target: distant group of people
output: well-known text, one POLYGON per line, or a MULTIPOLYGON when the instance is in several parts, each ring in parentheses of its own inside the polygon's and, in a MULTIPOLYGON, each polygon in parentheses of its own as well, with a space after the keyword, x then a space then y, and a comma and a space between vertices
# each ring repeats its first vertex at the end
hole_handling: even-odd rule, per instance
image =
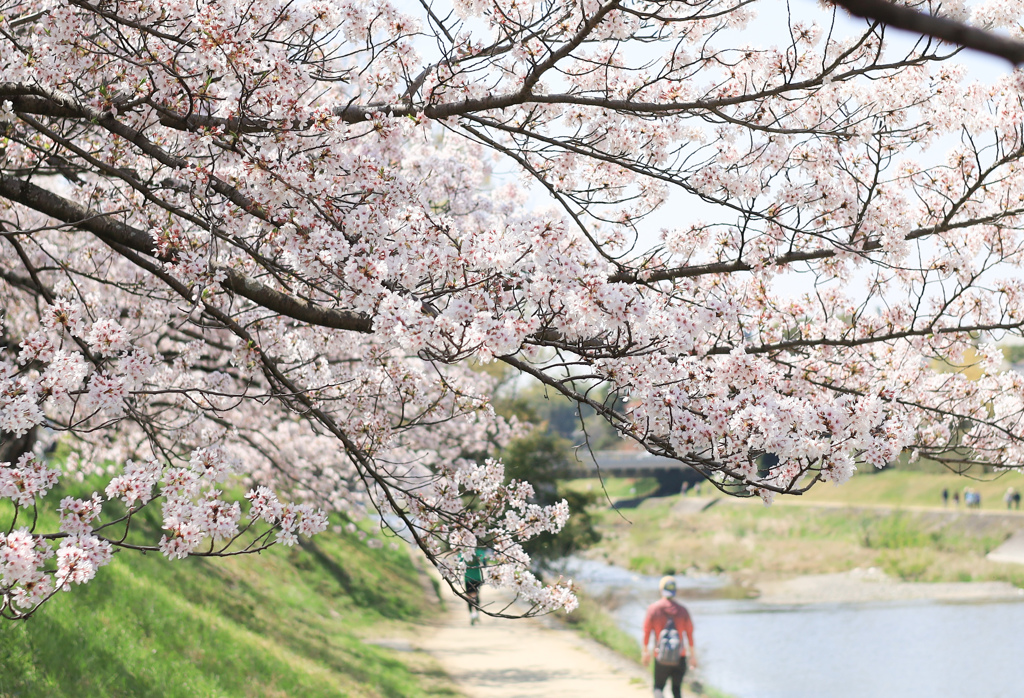
MULTIPOLYGON (((969 487, 964 489, 963 494, 963 500, 966 508, 981 509, 981 492, 969 487)), ((1003 498, 1005 504, 1008 510, 1013 509, 1020 510, 1021 493, 1011 486, 1005 492, 1003 498)), ((941 494, 944 506, 948 506, 951 495, 954 507, 959 507, 960 501, 960 493, 955 491, 950 494, 949 488, 944 488, 941 494)))
MULTIPOLYGON (((969 487, 963 489, 963 501, 966 508, 981 509, 981 493, 974 489, 969 487)), ((944 488, 941 494, 944 506, 948 506, 950 498, 950 492, 948 488, 944 488)), ((960 493, 957 491, 952 491, 952 500, 955 507, 959 507, 960 503, 960 493)))

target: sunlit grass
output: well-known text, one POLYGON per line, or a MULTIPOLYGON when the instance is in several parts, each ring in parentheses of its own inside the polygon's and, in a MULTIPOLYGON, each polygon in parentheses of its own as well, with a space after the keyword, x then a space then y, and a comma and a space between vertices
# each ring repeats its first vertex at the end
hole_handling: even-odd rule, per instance
MULTIPOLYGON (((960 507, 964 508, 963 489, 969 487, 981 493, 982 510, 1007 510, 1002 496, 1010 486, 1024 493, 1024 474, 1013 471, 998 473, 976 472, 964 477, 953 473, 938 474, 902 471, 897 468, 874 473, 859 474, 843 485, 819 484, 806 494, 794 499, 815 502, 837 502, 846 504, 871 505, 940 507, 944 504, 941 496, 943 489, 948 490, 951 497, 954 492, 960 493, 960 507)), ((778 501, 785 505, 787 498, 782 497, 778 501)), ((950 509, 955 508, 951 499, 948 505, 950 509)))
POLYGON ((599 501, 606 504, 609 498, 611 501, 649 496, 658 490, 658 482, 654 477, 635 478, 605 477, 602 482, 599 478, 588 478, 568 481, 564 484, 571 489, 582 491, 591 491, 601 493, 606 493, 607 497, 602 496, 599 501))
MULTIPOLYGON (((261 554, 224 559, 189 559, 171 562, 153 553, 119 552, 93 582, 57 595, 26 622, 0 621, 0 696, 109 697, 341 696, 390 698, 457 695, 432 659, 420 652, 399 652, 362 641, 411 633, 409 621, 423 620, 432 611, 405 550, 371 549, 351 534, 328 532, 301 547, 272 549, 261 554)), ((144 529, 155 522, 139 521, 144 529)))
POLYGON ((610 615, 601 605, 584 593, 578 593, 580 605, 578 609, 564 618, 567 624, 588 637, 630 659, 639 662, 641 658, 640 644, 635 637, 621 629, 610 615))
POLYGON ((1005 580, 1024 587, 1024 566, 989 562, 984 556, 1024 524, 1024 518, 980 515, 972 512, 906 510, 853 505, 836 507, 783 506, 764 507, 759 503, 727 500, 698 514, 679 510, 679 497, 648 501, 643 507, 628 512, 628 523, 616 512, 602 511, 598 517, 604 539, 596 552, 613 562, 639 572, 655 575, 689 570, 731 574, 738 580, 839 572, 859 567, 879 566, 894 576, 913 581, 1005 580))

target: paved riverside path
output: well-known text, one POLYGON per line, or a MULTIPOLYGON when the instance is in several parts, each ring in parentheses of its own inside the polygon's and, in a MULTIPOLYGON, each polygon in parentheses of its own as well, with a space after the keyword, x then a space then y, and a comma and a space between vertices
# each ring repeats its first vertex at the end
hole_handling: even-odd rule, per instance
MULTIPOLYGON (((482 615, 480 624, 470 627, 466 603, 448 592, 445 596, 446 611, 437 627, 426 631, 416 644, 436 658, 467 698, 651 698, 644 672, 631 662, 549 619, 497 619, 482 615)), ((489 587, 483 587, 483 603, 495 602, 505 598, 489 587)))
POLYGON ((1024 529, 1018 531, 1002 544, 990 552, 986 557, 991 561, 998 562, 1024 564, 1024 529))

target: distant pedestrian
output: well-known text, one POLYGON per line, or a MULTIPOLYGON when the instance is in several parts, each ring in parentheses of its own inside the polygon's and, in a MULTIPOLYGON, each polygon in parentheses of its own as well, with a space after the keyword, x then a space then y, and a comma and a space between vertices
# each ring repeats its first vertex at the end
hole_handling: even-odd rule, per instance
POLYGON ((1021 493, 1019 491, 1015 491, 1014 496, 1014 507, 1016 510, 1020 510, 1021 497, 1021 493))
POLYGON ((943 502, 943 506, 948 508, 949 496, 949 492, 948 488, 943 488, 941 495, 943 502))
POLYGON ((1007 511, 1013 508, 1014 501, 1016 492, 1013 487, 1009 487, 1006 491, 1004 495, 1004 501, 1006 505, 1007 511))
POLYGON ((486 550, 481 547, 477 547, 472 554, 465 557, 460 552, 460 556, 466 563, 466 569, 464 577, 464 582, 471 625, 479 623, 480 589, 484 583, 483 570, 486 566, 486 550))
POLYGON ((959 508, 960 501, 959 492, 954 491, 953 495, 952 496, 955 508, 959 508))
POLYGON ((676 592, 676 582, 673 576, 662 577, 659 586, 663 598, 648 607, 643 624, 642 660, 646 667, 652 657, 651 647, 653 638, 654 678, 654 698, 663 698, 665 685, 671 680, 673 698, 681 698, 683 679, 689 665, 696 668, 696 658, 694 654, 693 627, 691 618, 685 607, 673 600, 676 592))

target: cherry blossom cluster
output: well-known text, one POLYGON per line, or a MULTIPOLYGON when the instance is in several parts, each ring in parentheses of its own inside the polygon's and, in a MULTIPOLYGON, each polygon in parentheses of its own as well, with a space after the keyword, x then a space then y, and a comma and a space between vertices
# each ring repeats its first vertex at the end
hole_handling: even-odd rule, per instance
MULTIPOLYGON (((823 7, 785 21, 754 4, 732 0, 455 0, 418 6, 385 0, 105 3, 0 0, 0 461, 0 495, 17 515, 38 505, 60 517, 55 531, 39 531, 0 519, 5 608, 29 611, 61 588, 90 581, 116 548, 158 550, 170 558, 257 550, 324 530, 327 512, 379 517, 412 538, 458 589, 461 553, 482 544, 496 551, 492 582, 518 590, 538 611, 575 604, 567 585, 544 586, 532 573, 522 542, 565 524, 565 506, 538 507, 527 483, 509 482, 493 454, 523 427, 496 414, 490 402, 503 370, 584 404, 606 419, 631 446, 677 459, 728 493, 765 499, 849 479, 858 468, 882 467, 906 453, 962 469, 978 463, 1001 468, 1024 466, 1024 378, 1002 370, 998 343, 1024 337, 1024 99, 1021 73, 972 82, 949 46, 927 41, 902 50, 878 24, 844 30, 823 7), (160 538, 140 541, 132 519, 143 506, 160 510, 160 538), (59 441, 59 459, 30 456, 40 439, 59 441), (61 484, 101 482, 95 494, 67 495, 61 484)), ((930 7, 954 19, 1017 30, 1017 6, 996 2, 930 7)))
MULTIPOLYGON (((565 500, 550 506, 540 506, 531 502, 534 492, 531 483, 506 479, 503 463, 492 458, 480 463, 458 458, 455 462, 439 464, 435 471, 444 476, 418 488, 414 496, 406 496, 396 509, 387 510, 392 514, 405 510, 413 515, 409 533, 426 545, 443 576, 454 585, 461 584, 468 560, 474 559, 474 552, 481 546, 491 551, 484 573, 490 583, 513 591, 532 606, 530 613, 543 613, 558 609, 573 610, 577 604, 570 580, 561 580, 545 585, 530 569, 528 556, 521 544, 542 532, 558 533, 568 520, 570 513, 565 500), (466 500, 473 501, 472 510, 464 512, 466 500), (441 516, 431 513, 439 510, 446 513, 441 516)), ((415 480, 415 474, 407 473, 403 477, 415 480)))
POLYGON ((0 499, 7 498, 15 505, 15 516, 6 535, 0 535, 0 611, 7 617, 25 617, 58 591, 91 581, 99 568, 109 563, 115 548, 125 545, 133 516, 154 500, 161 500, 163 536, 156 545, 129 543, 133 549, 158 550, 171 560, 192 555, 229 555, 264 549, 275 542, 292 545, 298 542, 297 535, 311 537, 327 529, 327 513, 309 503, 281 503, 274 492, 263 485, 253 489, 246 497, 251 505, 244 519, 239 501, 225 501, 216 485, 230 480, 238 465, 219 445, 195 450, 186 465, 165 468, 155 459, 144 462, 128 461, 108 483, 104 497, 96 491, 87 499, 64 496, 58 505, 59 527, 55 533, 35 533, 35 525, 16 527, 19 511, 35 507, 57 483, 62 472, 29 453, 22 455, 17 464, 0 463, 0 499), (122 504, 103 521, 103 503, 118 501, 122 504))

